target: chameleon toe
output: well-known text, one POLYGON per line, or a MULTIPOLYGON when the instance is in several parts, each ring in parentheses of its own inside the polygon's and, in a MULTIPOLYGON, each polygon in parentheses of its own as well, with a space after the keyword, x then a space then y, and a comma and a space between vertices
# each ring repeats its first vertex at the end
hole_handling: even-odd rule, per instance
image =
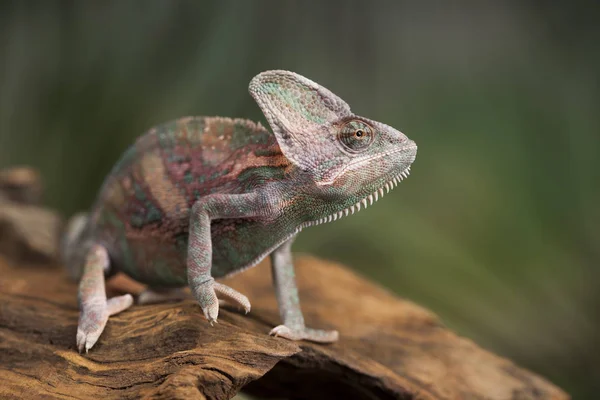
POLYGON ((107 301, 107 311, 109 315, 114 315, 120 313, 128 308, 133 304, 134 300, 132 294, 125 294, 125 295, 114 297, 107 301))
POLYGON ((101 330, 99 331, 87 333, 80 329, 78 329, 76 340, 78 350, 80 354, 85 350, 86 353, 94 346, 100 336, 102 332, 101 330))
POLYGON ((245 312, 246 314, 250 312, 251 306, 249 299, 244 295, 232 288, 221 283, 215 282, 214 284, 214 288, 216 292, 224 296, 228 300, 233 303, 245 312))
POLYGON ((196 287, 193 291, 194 295, 202 310, 204 315, 211 325, 217 321, 219 310, 219 301, 216 295, 215 290, 215 285, 214 280, 211 279, 196 287))
POLYGON ((286 338, 290 340, 299 340, 302 338, 296 337, 291 329, 284 325, 280 325, 278 326, 273 328, 269 333, 269 335, 277 337, 282 337, 286 338))
POLYGON ((148 288, 141 293, 138 297, 137 304, 142 305, 155 304, 174 301, 180 301, 188 297, 184 290, 180 288, 176 288, 162 289, 163 290, 148 288))
POLYGON ((322 330, 312 329, 306 328, 306 335, 305 340, 307 340, 318 343, 332 343, 338 341, 339 337, 338 331, 334 330, 322 330))
POLYGON ((319 343, 331 343, 336 342, 339 338, 339 333, 334 330, 330 331, 313 329, 304 327, 293 329, 283 325, 279 325, 271 330, 269 334, 273 336, 280 337, 295 341, 302 340, 306 340, 319 343))
POLYGON ((217 321, 219 310, 219 304, 217 300, 215 303, 211 304, 203 309, 204 316, 205 316, 208 321, 211 325, 211 326, 215 323, 217 323, 217 321))
POLYGON ((79 330, 77 332, 76 341, 77 347, 80 354, 81 354, 85 347, 85 344, 86 334, 79 330))

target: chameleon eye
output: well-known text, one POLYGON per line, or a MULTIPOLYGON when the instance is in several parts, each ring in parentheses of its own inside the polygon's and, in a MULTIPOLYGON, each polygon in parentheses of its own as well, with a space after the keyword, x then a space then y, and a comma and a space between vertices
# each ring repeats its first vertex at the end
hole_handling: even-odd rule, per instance
POLYGON ((338 135, 338 139, 345 149, 351 152, 359 152, 365 150, 373 142, 374 136, 374 129, 363 121, 355 120, 346 122, 341 128, 338 135))

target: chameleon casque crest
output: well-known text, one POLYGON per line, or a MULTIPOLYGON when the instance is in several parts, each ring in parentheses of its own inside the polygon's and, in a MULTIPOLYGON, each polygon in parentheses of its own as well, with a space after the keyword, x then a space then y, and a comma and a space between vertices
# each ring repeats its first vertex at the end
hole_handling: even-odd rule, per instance
POLYGON ((271 256, 274 284, 283 324, 272 329, 271 334, 294 340, 304 339, 323 343, 337 341, 338 332, 312 329, 305 326, 295 282, 291 251, 292 241, 303 228, 336 220, 371 205, 407 176, 417 151, 416 144, 391 126, 353 114, 345 102, 327 89, 308 79, 292 72, 275 70, 261 73, 250 81, 249 91, 260 107, 273 132, 249 120, 214 117, 186 117, 155 127, 143 135, 126 151, 107 177, 90 212, 73 217, 63 243, 63 252, 70 275, 79 281, 80 314, 76 339, 79 352, 87 351, 97 342, 110 316, 124 310, 134 303, 131 294, 106 299, 104 279, 118 270, 149 286, 137 300, 142 304, 184 298, 183 289, 188 285, 210 324, 218 320, 219 297, 250 312, 248 297, 214 280, 252 267, 267 256, 271 256))

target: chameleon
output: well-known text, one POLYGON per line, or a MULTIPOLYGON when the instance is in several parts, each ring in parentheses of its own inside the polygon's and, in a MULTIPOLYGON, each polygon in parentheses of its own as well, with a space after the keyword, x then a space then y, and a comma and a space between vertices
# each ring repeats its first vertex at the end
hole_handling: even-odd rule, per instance
POLYGON ((187 286, 210 324, 217 322, 220 304, 231 303, 247 313, 251 308, 249 298, 215 279, 244 271, 270 255, 273 282, 282 324, 273 328, 269 334, 287 339, 329 343, 339 340, 338 331, 307 328, 301 309, 291 250, 294 239, 303 229, 345 217, 371 205, 408 176, 417 151, 416 143, 391 126, 353 114, 346 102, 326 88, 298 74, 281 69, 258 73, 249 83, 249 93, 259 106, 271 129, 250 120, 219 117, 184 117, 153 127, 136 139, 107 175, 89 212, 77 214, 71 218, 63 240, 63 254, 69 275, 78 282, 79 317, 76 338, 77 351, 87 353, 97 342, 111 316, 129 308, 135 301, 130 293, 107 299, 104 281, 119 271, 146 285, 147 289, 138 296, 137 304, 149 304, 184 298, 187 286))

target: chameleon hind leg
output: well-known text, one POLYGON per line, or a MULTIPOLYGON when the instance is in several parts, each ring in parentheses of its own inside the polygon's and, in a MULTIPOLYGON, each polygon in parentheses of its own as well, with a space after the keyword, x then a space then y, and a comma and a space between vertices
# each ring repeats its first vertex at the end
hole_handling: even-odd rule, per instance
POLYGON ((164 289, 160 288, 148 288, 142 292, 139 296, 137 300, 137 304, 143 305, 152 304, 175 301, 179 301, 183 300, 188 297, 188 295, 183 288, 168 288, 164 289))
MULTIPOLYGON (((182 288, 148 288, 141 293, 137 300, 137 304, 142 305, 154 304, 175 301, 180 301, 189 297, 189 294, 182 288)), ((236 308, 244 310, 247 314, 251 307, 250 303, 246 296, 221 283, 215 282, 214 285, 215 292, 225 297, 225 299, 218 299, 219 307, 223 307, 232 306, 236 308)))
POLYGON ((299 296, 297 286, 295 280, 295 273, 292 258, 291 247, 294 237, 283 244, 271 253, 272 273, 280 314, 284 324, 273 328, 270 333, 271 335, 283 337, 290 340, 306 340, 323 343, 329 343, 337 341, 339 336, 336 330, 329 331, 306 328, 299 301, 299 296))
POLYGON ((130 307, 133 303, 133 297, 129 294, 115 297, 107 300, 105 289, 105 273, 109 271, 110 263, 106 247, 96 244, 90 247, 87 254, 79 287, 80 314, 79 319, 76 340, 78 350, 81 354, 83 350, 87 351, 94 346, 104 329, 109 316, 116 314, 130 307))
POLYGON ((217 283, 211 275, 212 257, 211 220, 225 218, 239 218, 262 217, 267 213, 270 207, 262 201, 256 193, 248 193, 244 194, 232 195, 215 194, 199 199, 192 208, 190 217, 187 268, 188 280, 192 293, 200 305, 207 320, 212 324, 217 321, 219 306, 218 293, 242 308, 246 313, 250 311, 250 303, 247 297, 222 283, 217 283))

